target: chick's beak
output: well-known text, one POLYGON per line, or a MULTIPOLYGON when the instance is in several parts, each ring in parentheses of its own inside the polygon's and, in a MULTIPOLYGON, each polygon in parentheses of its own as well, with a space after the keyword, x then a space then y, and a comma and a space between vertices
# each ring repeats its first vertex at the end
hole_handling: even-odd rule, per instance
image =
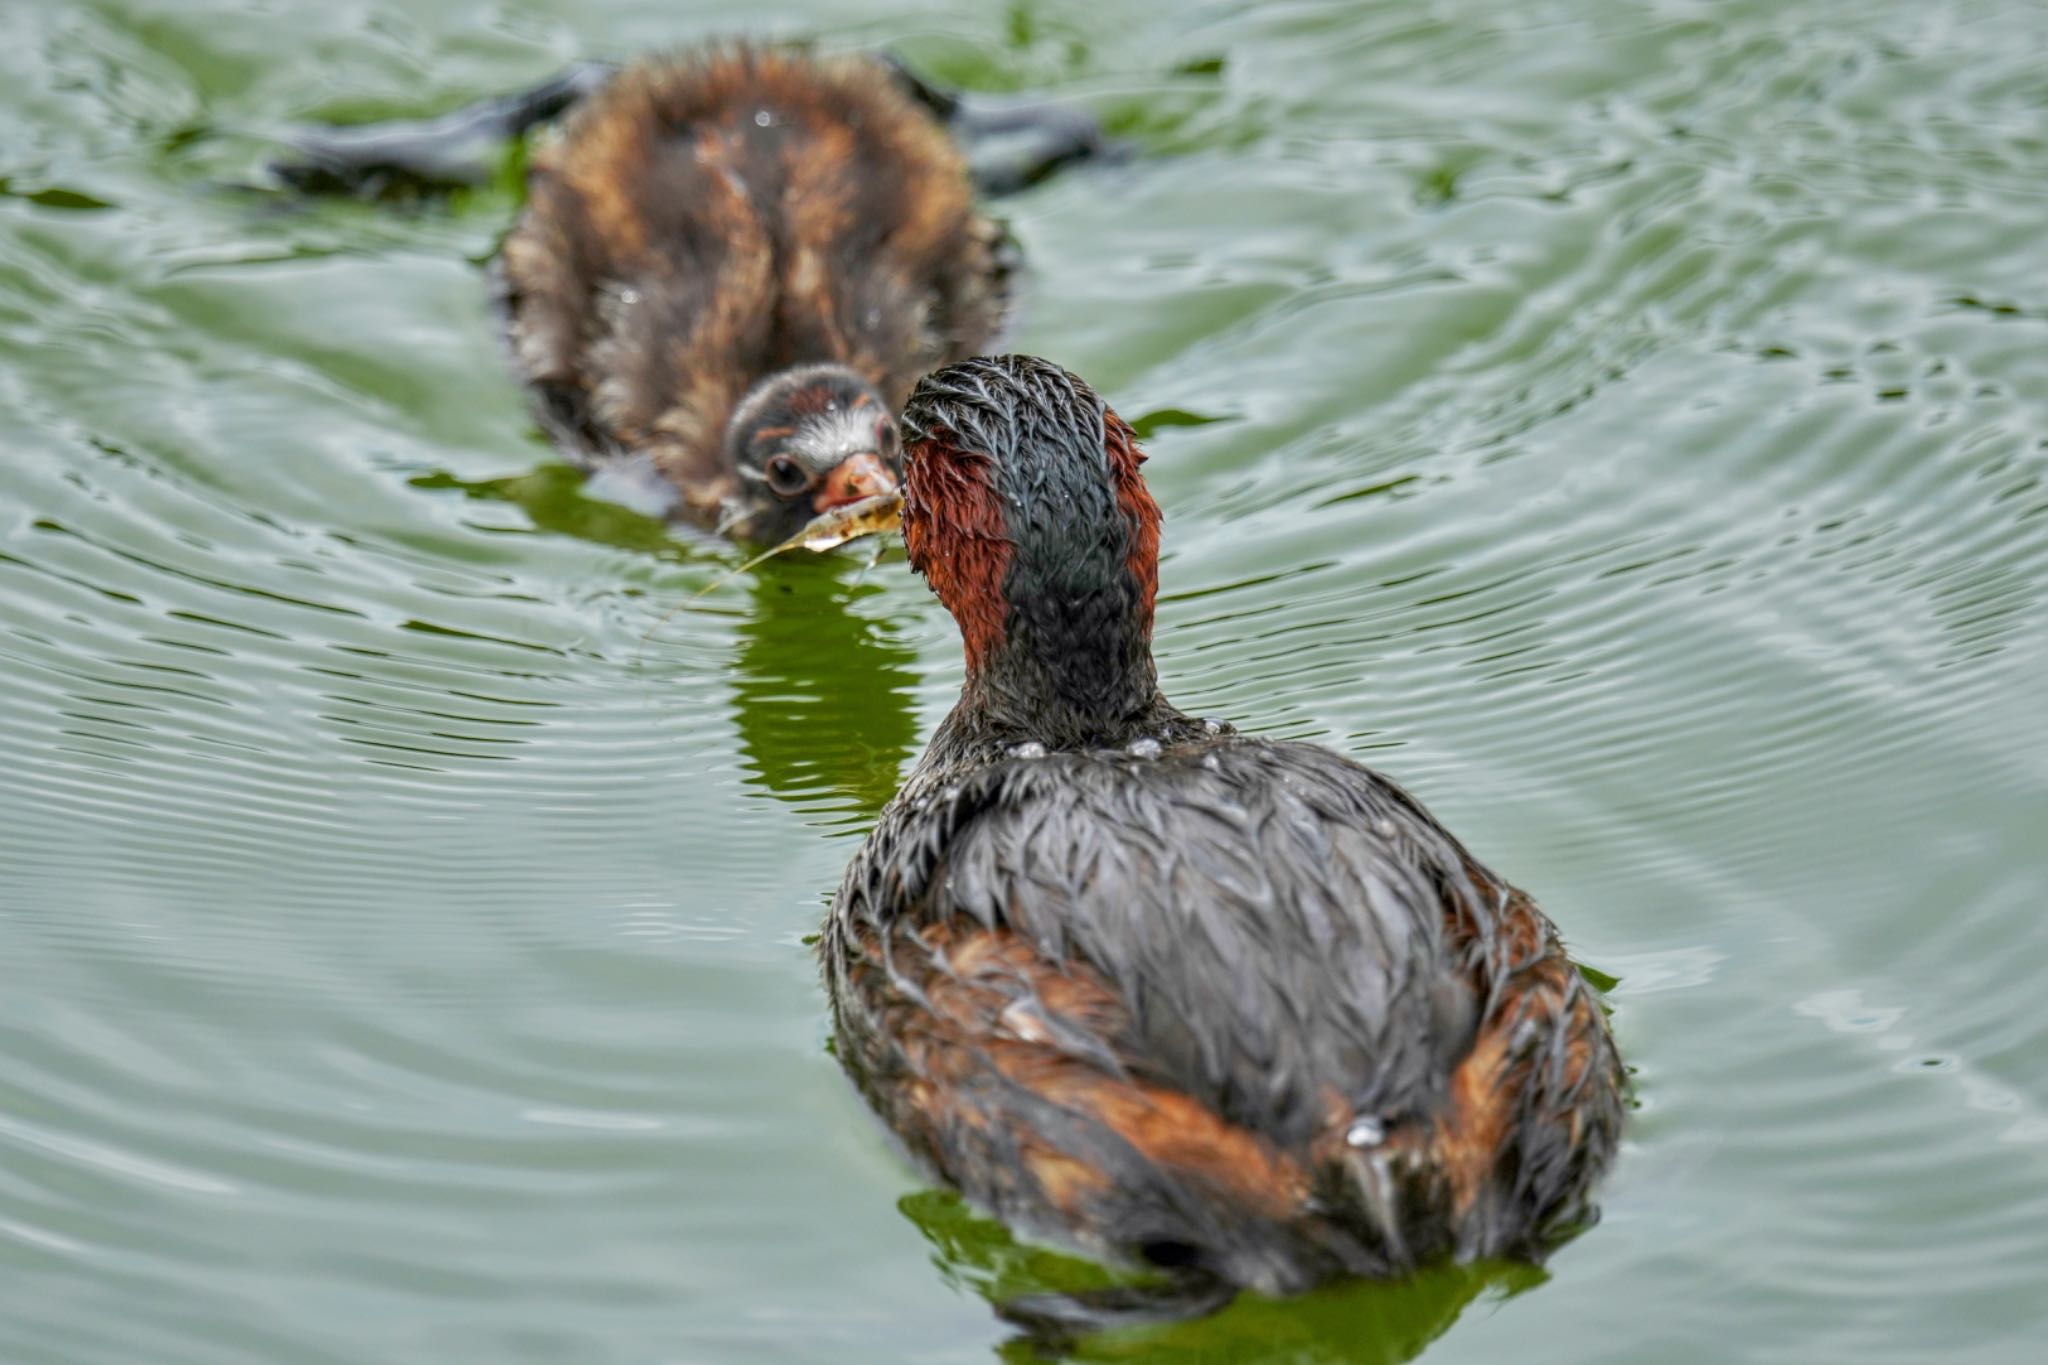
POLYGON ((895 477, 875 453, 862 453, 851 456, 832 469, 814 496, 813 505, 815 511, 820 513, 894 490, 898 487, 895 477))

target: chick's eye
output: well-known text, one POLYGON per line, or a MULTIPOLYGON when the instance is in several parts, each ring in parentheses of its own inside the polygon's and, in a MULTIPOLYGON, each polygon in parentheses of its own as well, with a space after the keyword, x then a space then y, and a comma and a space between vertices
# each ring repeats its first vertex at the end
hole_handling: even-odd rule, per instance
POLYGON ((780 495, 793 496, 802 492, 809 486, 810 480, 808 473, 796 459, 786 454, 778 454, 769 459, 765 466, 765 472, 770 488, 780 495))

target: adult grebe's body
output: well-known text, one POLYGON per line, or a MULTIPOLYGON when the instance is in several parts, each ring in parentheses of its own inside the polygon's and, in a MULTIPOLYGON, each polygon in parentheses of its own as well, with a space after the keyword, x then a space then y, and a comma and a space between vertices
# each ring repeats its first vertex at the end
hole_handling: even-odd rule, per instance
POLYGON ((955 365, 920 382, 906 409, 905 537, 911 560, 961 625, 969 668, 964 694, 845 876, 821 946, 844 1060, 886 1122, 939 1175, 1011 1222, 1067 1237, 1099 1256, 1169 1268, 1205 1307, 1239 1286, 1286 1294, 1339 1275, 1393 1275, 1434 1256, 1533 1255, 1588 1210, 1589 1189, 1612 1155, 1622 1123, 1622 1073, 1599 1003, 1530 899, 1491 873, 1394 783, 1321 747, 1256 739, 1181 714, 1158 691, 1150 647, 1159 523, 1130 430, 1079 380, 1043 360, 1006 356, 955 365))

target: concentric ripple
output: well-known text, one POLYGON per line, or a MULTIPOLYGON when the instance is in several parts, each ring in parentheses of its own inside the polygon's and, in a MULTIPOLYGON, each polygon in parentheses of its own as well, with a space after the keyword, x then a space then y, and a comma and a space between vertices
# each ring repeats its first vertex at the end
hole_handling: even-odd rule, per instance
MULTIPOLYGON (((1061 4, 792 7, 764 20, 841 45, 891 45, 943 78, 1086 100, 1143 153, 1005 203, 1033 269, 1015 343, 1083 371, 1145 432, 1168 525, 1161 672, 1190 709, 1341 747, 1408 783, 1489 862, 1538 894, 1612 995, 1642 1105, 1600 1224, 1538 1271, 1470 1266, 1082 1347, 1082 1359, 1177 1361, 2031 1362, 2048 1327, 2048 1048, 2034 999, 2047 968, 2048 694, 2048 30, 2036 6, 1990 2, 1061 4)), ((718 5, 89 2, 0 12, 0 425, 0 1358, 30 1363, 989 1360, 1004 1334, 981 1300, 1095 1273, 1010 1239, 908 1174, 832 1064, 807 939, 849 853, 959 683, 952 628, 894 554, 771 564, 698 599, 736 554, 586 498, 528 428, 486 316, 478 269, 515 206, 502 187, 413 208, 294 204, 249 188, 271 136, 293 118, 423 114, 541 78, 571 58, 691 40, 734 22, 718 5)))

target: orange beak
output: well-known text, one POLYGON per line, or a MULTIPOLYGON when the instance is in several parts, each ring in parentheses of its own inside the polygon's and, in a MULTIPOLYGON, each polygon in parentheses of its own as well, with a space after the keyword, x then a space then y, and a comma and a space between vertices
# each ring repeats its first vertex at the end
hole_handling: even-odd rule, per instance
POLYGON ((877 495, 894 491, 897 486, 895 477, 875 453, 861 453, 848 458, 831 470, 813 500, 814 511, 821 513, 877 495))

